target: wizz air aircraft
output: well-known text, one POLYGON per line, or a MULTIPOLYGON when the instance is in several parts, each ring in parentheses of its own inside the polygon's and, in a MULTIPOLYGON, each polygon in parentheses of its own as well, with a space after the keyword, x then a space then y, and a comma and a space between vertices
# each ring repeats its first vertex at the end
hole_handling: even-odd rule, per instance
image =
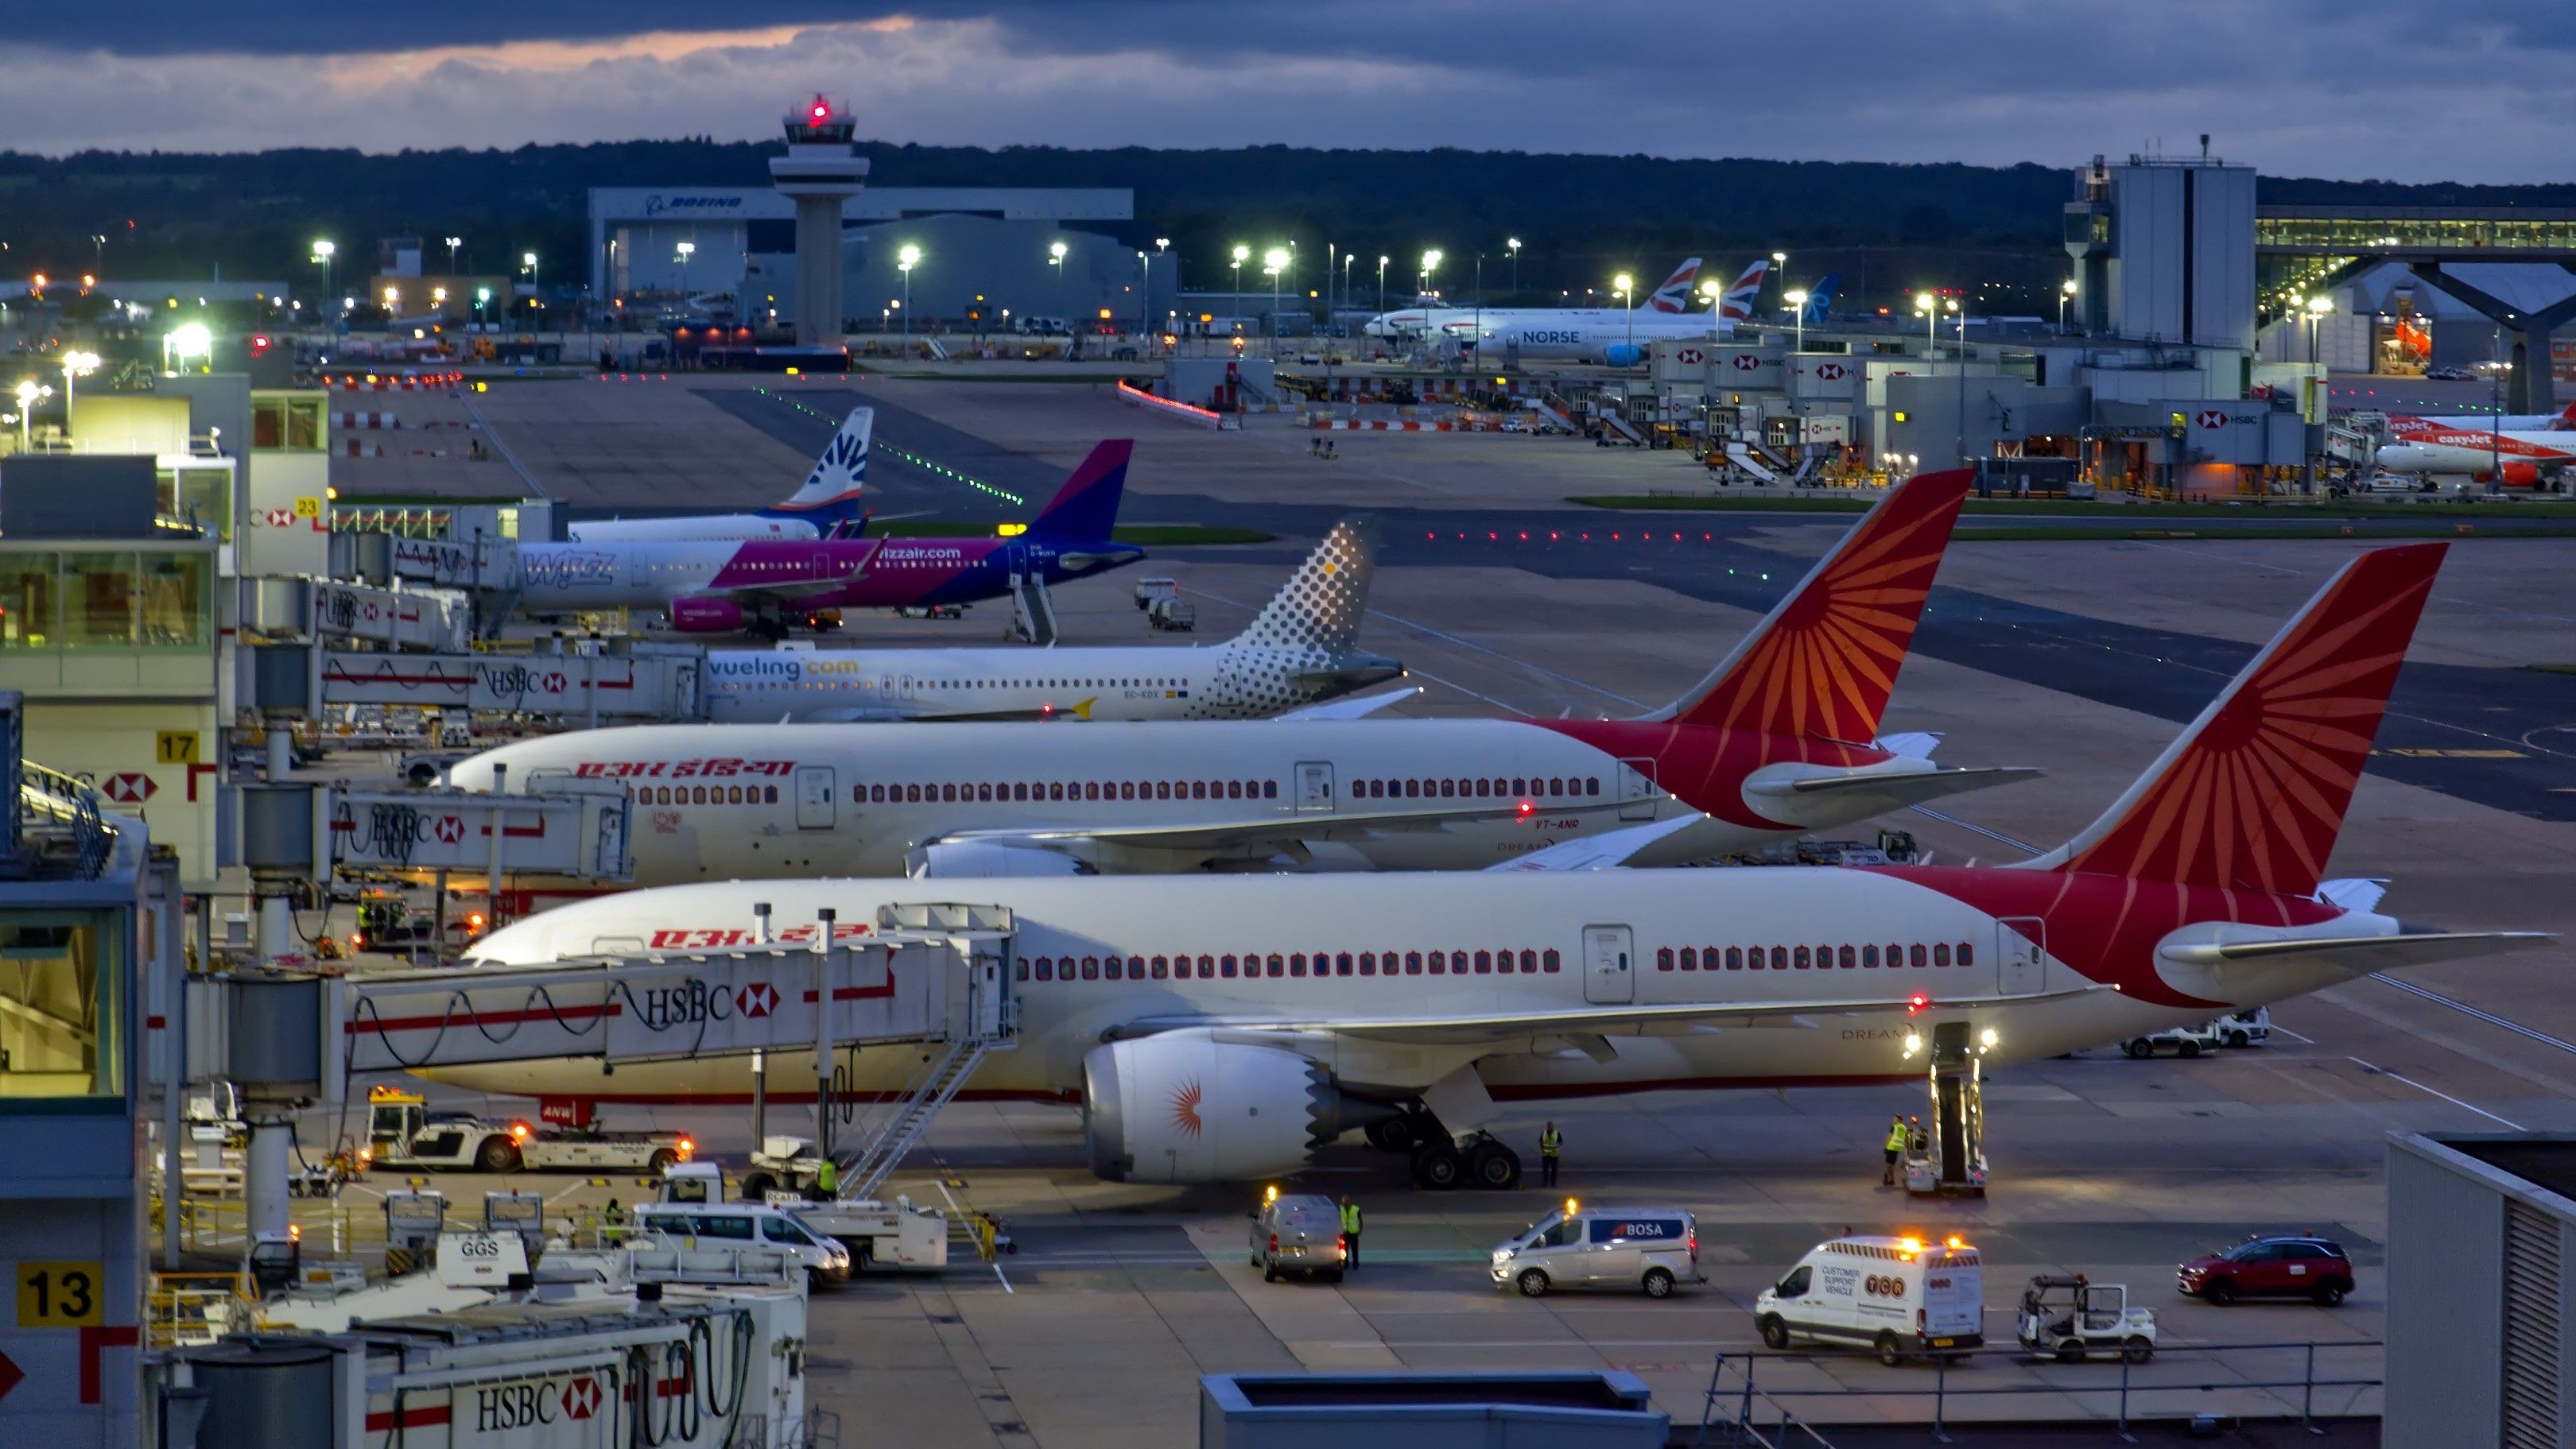
POLYGON ((1695 823, 1652 845, 1651 856, 1679 863, 1766 844, 2037 773, 2019 769, 1940 769, 1929 758, 1931 736, 1877 741, 1879 724, 1970 481, 1965 470, 1922 474, 1893 489, 1701 683, 1672 706, 1640 719, 1390 719, 1098 724, 665 725, 588 730, 517 742, 456 763, 449 779, 466 789, 527 788, 563 776, 627 782, 636 805, 632 842, 636 884, 809 875, 1136 873, 1204 870, 1477 868, 1628 823, 1692 816, 1695 823))
POLYGON ((1019 533, 975 538, 898 538, 521 544, 519 612, 543 615, 631 608, 668 610, 671 626, 682 632, 751 632, 782 638, 792 621, 820 610, 960 604, 1007 596, 1013 573, 1041 577, 1049 586, 1107 571, 1144 557, 1142 548, 1112 539, 1132 446, 1128 439, 1099 444, 1043 509, 1019 533))
MULTIPOLYGON (((1315 705, 1403 674, 1399 662, 1360 652, 1355 644, 1375 563, 1375 530, 1354 519, 1338 523, 1243 634, 1209 649, 1171 647, 713 650, 707 654, 704 685, 714 723, 742 723, 1056 719, 1102 721, 1262 718, 1315 705)), ((1341 710, 1377 708, 1416 692, 1408 689, 1348 702, 1341 710)))
POLYGON ((1749 319, 1770 265, 1767 257, 1749 265, 1707 311, 1695 313, 1610 309, 1571 309, 1548 312, 1487 313, 1480 324, 1473 316, 1444 328, 1449 336, 1470 344, 1480 339, 1484 349, 1514 352, 1523 359, 1552 359, 1629 366, 1641 361, 1656 340, 1731 336, 1738 324, 1749 319))
MULTIPOLYGON (((587 955, 703 952, 756 942, 754 904, 810 943, 824 906, 839 911, 836 934, 862 935, 877 903, 974 902, 1013 910, 1017 1047, 987 1056, 962 1095, 1081 1104, 1092 1171, 1108 1180, 1190 1184, 1284 1175, 1353 1127, 1381 1147, 1411 1150, 1417 1182, 1510 1187, 1519 1158, 1484 1130, 1500 1103, 1670 1089, 1923 1081, 1922 1040, 1962 1027, 1991 1064, 2046 1058, 2313 991, 2368 972, 2529 948, 2550 938, 2518 932, 2441 932, 2376 912, 2381 884, 2323 875, 2445 545, 2381 549, 2350 562, 2098 820, 2056 851, 2009 867, 1797 867, 1561 873, 898 882, 816 879, 678 886, 567 906, 497 931, 470 950, 473 967, 531 966, 587 955)), ((486 1091, 590 1101, 743 1101, 751 1084, 746 1058, 732 1055, 619 1066, 613 1078, 585 1059, 429 1072, 486 1091)), ((860 1097, 899 1095, 920 1067, 917 1047, 853 1048, 846 1081, 860 1097)), ((773 1101, 797 1092, 811 1066, 785 1058, 771 1064, 773 1101)), ((743 966, 709 995, 768 989, 743 966)))
POLYGON ((750 513, 657 518, 591 520, 572 524, 568 531, 573 542, 588 544, 652 541, 736 541, 758 539, 812 539, 826 537, 863 518, 863 494, 873 421, 873 408, 853 408, 797 492, 779 504, 750 513))

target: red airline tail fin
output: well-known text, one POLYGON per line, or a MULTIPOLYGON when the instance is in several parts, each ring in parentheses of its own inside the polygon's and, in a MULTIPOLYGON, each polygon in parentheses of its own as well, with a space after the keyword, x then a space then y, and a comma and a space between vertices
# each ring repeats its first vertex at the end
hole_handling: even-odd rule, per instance
POLYGON ((2375 550, 2349 562, 2251 662, 2103 817, 2062 848, 2027 866, 2115 875, 2150 881, 2306 895, 2317 889, 2447 544, 2430 543, 2375 550))
POLYGON ((1973 475, 1967 469, 1917 474, 1894 489, 1849 532, 1697 688, 1657 717, 1700 726, 1865 743, 1874 738, 1973 475))

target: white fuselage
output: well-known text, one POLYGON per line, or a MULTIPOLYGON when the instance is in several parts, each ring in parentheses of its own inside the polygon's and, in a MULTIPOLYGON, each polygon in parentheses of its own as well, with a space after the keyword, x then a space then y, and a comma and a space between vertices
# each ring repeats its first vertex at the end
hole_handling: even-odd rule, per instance
POLYGON ((708 719, 716 723, 845 722, 980 716, 1108 721, 1257 719, 1347 691, 1345 686, 1300 683, 1299 672, 1316 662, 1315 651, 1279 649, 1236 640, 1208 648, 1167 647, 710 650, 703 684, 708 719))
POLYGON ((523 544, 520 548, 520 611, 537 614, 667 606, 672 600, 701 593, 734 562, 741 541, 700 536, 684 539, 646 539, 523 544))
MULTIPOLYGON (((542 965, 564 957, 715 951, 756 942, 752 904, 768 902, 782 939, 812 942, 818 911, 829 905, 850 936, 885 903, 1001 903, 1013 910, 1020 1045, 987 1058, 968 1094, 1069 1099, 1080 1090, 1083 1057, 1110 1028, 1142 1019, 1224 1017, 1296 1022, 1575 1011, 1589 1005, 1827 1003, 1813 1012, 1751 1025, 1613 1030, 1611 1059, 1568 1049, 1550 1033, 1493 1041, 1469 1054, 1491 1093, 1503 1099, 1660 1088, 1920 1078, 1924 1060, 1903 1055, 1904 1036, 1958 1016, 1998 1033, 1995 1060, 2034 1059, 2117 1041, 2172 1025, 2325 986, 2344 974, 2309 962, 2205 969, 2159 962, 2161 983, 2202 1003, 2164 1007, 2095 981, 1992 915, 1894 870, 1783 867, 1549 875, 1311 876, 712 883, 583 902, 536 915, 475 945, 471 965, 542 965), (1763 966, 1740 964, 1759 947, 1763 966)), ((743 1099, 751 1083, 745 1059, 731 1057, 620 1065, 610 1077, 588 1059, 451 1069, 432 1075, 486 1091, 613 1100, 743 1099)), ((1343 1039, 1320 1057, 1344 1085, 1420 1090, 1462 1060, 1454 1052, 1343 1039)), ((850 1052, 851 1089, 862 1095, 897 1092, 919 1071, 920 1050, 907 1045, 850 1052)), ((770 1091, 811 1095, 811 1053, 772 1056, 770 1091)), ((2391 934, 2394 921, 2355 911, 2294 933, 2339 936, 2391 934)))
MULTIPOLYGON (((1328 821, 1336 812, 1465 809, 1490 801, 1497 816, 1431 828, 1391 828, 1315 847, 1321 868, 1411 870, 1481 869, 1580 835, 1695 812, 1617 758, 1544 725, 1506 719, 1117 723, 1074 728, 1041 723, 671 725, 574 732, 514 743, 457 763, 449 780, 463 789, 490 789, 494 763, 506 763, 508 788, 524 790, 561 776, 621 781, 632 787, 635 885, 812 875, 903 875, 914 848, 961 832, 1211 826, 1270 816, 1328 821)), ((1708 820, 1659 844, 1658 861, 1687 861, 1776 842, 1886 808, 1840 794, 1761 799, 1762 829, 1708 820)), ((1196 869, 1156 849, 1103 845, 1085 858, 1105 871, 1196 869)), ((1893 775, 1930 771, 1930 762, 1897 758, 1875 767, 1893 775)), ((1763 772, 1796 773, 1807 766, 1765 765, 1763 772)))
POLYGON ((736 541, 759 539, 798 540, 819 538, 820 532, 809 519, 775 518, 759 514, 733 514, 656 518, 592 520, 571 524, 568 530, 571 540, 578 543, 736 541))
POLYGON ((1731 336, 1734 323, 1705 311, 1686 314, 1663 314, 1642 309, 1632 314, 1614 310, 1577 309, 1551 315, 1541 314, 1484 323, 1480 331, 1473 323, 1450 329, 1449 334, 1465 345, 1480 342, 1486 351, 1516 350, 1522 358, 1591 361, 1616 360, 1617 351, 1633 347, 1641 354, 1659 340, 1731 336))

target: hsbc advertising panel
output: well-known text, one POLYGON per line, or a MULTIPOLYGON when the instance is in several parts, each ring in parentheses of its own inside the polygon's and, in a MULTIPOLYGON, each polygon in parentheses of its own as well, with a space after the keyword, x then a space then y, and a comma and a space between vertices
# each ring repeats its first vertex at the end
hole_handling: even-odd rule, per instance
POLYGON ((406 1444, 414 1449, 611 1449, 632 1434, 631 1416, 618 1402, 619 1376, 612 1366, 571 1369, 551 1375, 370 1395, 366 1426, 372 1443, 406 1444))
POLYGON ((1654 349, 1654 374, 1659 383, 1697 383, 1713 395, 1746 390, 1779 391, 1783 385, 1783 348, 1775 344, 1738 343, 1715 339, 1661 340, 1654 349))
POLYGON ((1806 354, 1789 358, 1793 395, 1807 400, 1857 404, 1864 391, 1864 371, 1857 360, 1847 357, 1806 354))

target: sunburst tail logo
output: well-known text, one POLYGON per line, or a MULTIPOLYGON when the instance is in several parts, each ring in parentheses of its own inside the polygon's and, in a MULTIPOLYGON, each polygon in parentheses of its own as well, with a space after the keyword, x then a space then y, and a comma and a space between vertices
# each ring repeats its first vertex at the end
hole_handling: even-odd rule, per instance
POLYGON ((1203 1090, 1201 1083, 1194 1079, 1181 1085, 1174 1094, 1171 1105, 1171 1120, 1177 1130, 1193 1139, 1202 1134, 1204 1126, 1200 1113, 1203 1090))

